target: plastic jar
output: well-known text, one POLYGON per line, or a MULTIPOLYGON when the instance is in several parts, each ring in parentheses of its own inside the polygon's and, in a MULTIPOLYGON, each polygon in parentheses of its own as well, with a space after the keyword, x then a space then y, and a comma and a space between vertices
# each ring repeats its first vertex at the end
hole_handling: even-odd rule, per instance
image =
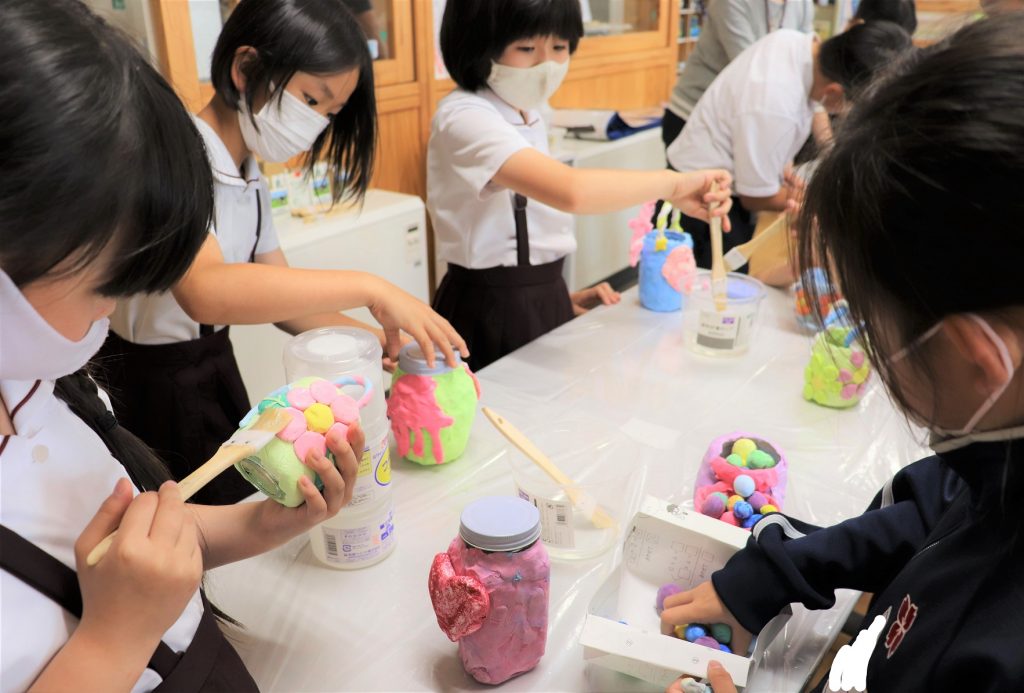
POLYGON ((683 312, 683 330, 684 344, 693 351, 707 356, 737 356, 747 352, 758 327, 761 304, 766 295, 765 286, 758 280, 739 273, 727 273, 727 300, 725 310, 719 311, 715 305, 710 271, 703 270, 698 272, 692 293, 688 297, 683 312))
POLYGON ((541 530, 539 513, 533 505, 516 497, 500 496, 479 499, 463 509, 459 534, 451 543, 445 553, 437 554, 431 568, 428 585, 438 624, 452 641, 458 641, 460 657, 466 672, 482 683, 497 684, 533 669, 544 654, 547 634, 550 568, 548 556, 540 537, 541 530))
POLYGON ((333 517, 316 526, 309 532, 312 551, 316 558, 329 567, 348 570, 369 567, 385 559, 395 549, 395 541, 393 517, 394 509, 392 494, 389 488, 376 502, 355 506, 350 504, 333 517))

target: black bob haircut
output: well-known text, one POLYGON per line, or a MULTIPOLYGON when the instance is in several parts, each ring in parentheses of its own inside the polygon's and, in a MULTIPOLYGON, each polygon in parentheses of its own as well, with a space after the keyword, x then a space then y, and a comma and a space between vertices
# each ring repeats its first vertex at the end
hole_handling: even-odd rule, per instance
POLYGON ((0 154, 4 169, 0 181, 0 266, 19 288, 47 276, 72 275, 93 263, 108 246, 113 254, 98 292, 113 297, 167 290, 186 272, 209 231, 213 209, 212 175, 198 131, 176 94, 126 37, 74 0, 4 0, 0 8, 0 154))
POLYGON ((843 88, 847 99, 855 100, 861 89, 871 82, 874 77, 912 47, 911 36, 899 26, 891 22, 880 21, 858 24, 826 41, 821 45, 818 58, 821 71, 826 78, 840 84, 843 88))
POLYGON ((448 0, 444 13, 440 33, 440 45, 444 63, 452 79, 465 90, 476 92, 486 87, 492 61, 497 59, 508 45, 518 40, 536 36, 555 35, 569 42, 570 53, 575 52, 583 35, 583 25, 579 0, 448 0))
POLYGON ((225 23, 213 52, 211 80, 217 94, 229 106, 238 109, 240 99, 244 99, 252 114, 254 96, 265 93, 269 102, 275 99, 279 102, 290 79, 299 71, 317 75, 329 75, 354 69, 359 71, 357 86, 346 104, 312 145, 303 162, 308 173, 322 157, 328 163, 333 200, 361 198, 369 186, 373 171, 378 134, 372 60, 363 31, 342 0, 244 0, 234 10, 225 23), (253 47, 257 54, 239 65, 246 78, 245 93, 239 93, 230 75, 238 48, 253 47))
MULTIPOLYGON (((802 270, 815 263, 815 258, 828 258, 828 272, 849 303, 852 320, 863 323, 864 347, 893 396, 907 412, 907 403, 885 366, 894 354, 946 316, 968 312, 997 312, 1024 305, 1024 284, 1019 273, 1024 242, 1024 79, 1024 13, 1019 12, 973 22, 941 42, 907 55, 883 80, 871 86, 845 119, 830 150, 809 183, 800 220, 799 262, 802 270)), ((928 373, 925 348, 909 350, 905 363, 941 382, 941 373, 928 373)))
POLYGON ((910 34, 913 34, 917 27, 915 0, 861 0, 853 18, 864 22, 883 21, 894 22, 910 34))

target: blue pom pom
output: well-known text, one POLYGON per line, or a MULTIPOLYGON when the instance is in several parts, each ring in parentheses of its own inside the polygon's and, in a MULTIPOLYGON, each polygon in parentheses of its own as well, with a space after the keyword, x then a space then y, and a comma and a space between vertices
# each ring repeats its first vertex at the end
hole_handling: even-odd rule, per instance
POLYGON ((750 503, 746 501, 738 501, 733 507, 733 514, 738 520, 745 521, 753 515, 753 509, 750 503))
POLYGON ((685 639, 690 642, 694 642, 698 638, 706 636, 707 632, 704 627, 697 625, 691 625, 686 628, 685 633, 685 639))
POLYGON ((758 514, 754 514, 742 522, 742 527, 748 529, 754 526, 764 515, 758 514))
POLYGON ((733 482, 733 487, 737 494, 745 498, 750 496, 756 491, 756 485, 753 479, 749 475, 741 474, 736 477, 733 482))
POLYGON ((724 652, 728 653, 732 653, 732 652, 731 648, 727 645, 723 643, 719 643, 719 649, 724 652))

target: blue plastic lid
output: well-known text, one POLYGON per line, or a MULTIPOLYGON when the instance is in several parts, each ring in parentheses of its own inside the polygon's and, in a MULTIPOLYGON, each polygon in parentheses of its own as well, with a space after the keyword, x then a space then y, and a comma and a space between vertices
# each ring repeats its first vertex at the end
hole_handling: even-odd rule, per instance
POLYGON ((530 545, 540 538, 541 532, 539 511, 529 502, 517 497, 509 496, 493 496, 482 498, 468 505, 462 512, 460 528, 460 536, 467 544, 486 551, 503 552, 517 551, 530 545))
MULTIPOLYGON (((430 368, 427 363, 423 351, 417 343, 411 342, 400 350, 398 366, 403 372, 413 375, 439 375, 447 373, 453 370, 445 361, 443 353, 435 349, 435 368, 430 368)), ((457 364, 461 364, 460 356, 456 350, 455 355, 457 364)))

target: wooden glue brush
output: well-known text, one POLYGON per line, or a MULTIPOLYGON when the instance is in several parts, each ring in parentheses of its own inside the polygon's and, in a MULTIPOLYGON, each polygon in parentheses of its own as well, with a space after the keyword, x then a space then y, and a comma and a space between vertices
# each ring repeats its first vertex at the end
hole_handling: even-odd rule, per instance
MULTIPOLYGON (((723 256, 722 218, 717 216, 710 216, 710 236, 712 257, 711 276, 712 282, 711 289, 715 307, 718 312, 723 312, 727 306, 727 282, 726 269, 723 256)), ((718 192, 719 188, 717 181, 712 181, 711 192, 718 192)), ((720 205, 716 202, 709 205, 709 215, 720 205)))
POLYGON ((723 258, 725 266, 728 271, 736 271, 748 263, 760 246, 772 237, 780 230, 787 227, 787 215, 783 213, 757 236, 750 241, 732 248, 723 258))
MULTIPOLYGON (((210 459, 179 483, 178 488, 185 502, 216 477, 237 462, 256 454, 263 448, 290 422, 292 417, 282 408, 267 408, 250 428, 238 431, 229 440, 224 443, 210 459)), ((94 547, 87 557, 87 565, 94 566, 106 555, 116 535, 116 529, 94 547)))

